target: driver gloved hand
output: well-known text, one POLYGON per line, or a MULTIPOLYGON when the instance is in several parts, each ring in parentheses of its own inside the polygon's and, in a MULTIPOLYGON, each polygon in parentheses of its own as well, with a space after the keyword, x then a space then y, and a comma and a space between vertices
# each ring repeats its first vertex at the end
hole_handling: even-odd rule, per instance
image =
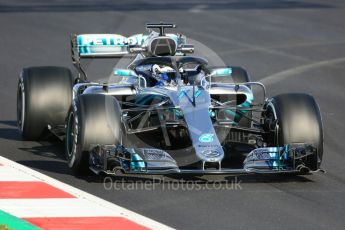
POLYGON ((163 74, 159 74, 159 79, 157 83, 156 82, 156 86, 163 86, 168 84, 169 82, 169 77, 167 73, 161 73, 163 74))

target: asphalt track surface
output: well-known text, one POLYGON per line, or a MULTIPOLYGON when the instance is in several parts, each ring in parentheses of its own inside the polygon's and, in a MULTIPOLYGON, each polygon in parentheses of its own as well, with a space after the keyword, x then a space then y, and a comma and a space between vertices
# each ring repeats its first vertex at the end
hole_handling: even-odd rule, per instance
MULTIPOLYGON (((0 151, 1 155, 69 184, 163 223, 181 229, 254 229, 344 229, 345 219, 345 142, 344 105, 345 97, 345 4, 341 0, 317 1, 275 1, 271 0, 215 1, 141 1, 137 3, 130 1, 0 1, 0 71, 0 151), (109 191, 104 188, 103 178, 92 176, 77 178, 72 175, 65 162, 63 146, 53 139, 40 142, 28 142, 22 141, 16 128, 16 87, 18 75, 22 67, 42 65, 58 65, 71 67, 69 44, 69 33, 120 33, 126 35, 142 32, 145 23, 150 21, 165 21, 174 22, 179 25, 179 31, 207 45, 230 64, 243 66, 249 71, 253 80, 260 80, 266 84, 269 96, 289 92, 305 92, 314 96, 320 105, 324 126, 325 145, 323 167, 328 173, 308 176, 255 176, 239 177, 241 189, 208 189, 206 183, 199 183, 202 189, 185 190, 181 185, 176 189, 167 189, 167 185, 147 179, 137 179, 141 181, 152 181, 155 185, 154 189, 113 189, 109 191)), ((224 180, 231 182, 236 178, 229 176, 203 177, 202 180, 224 180)))

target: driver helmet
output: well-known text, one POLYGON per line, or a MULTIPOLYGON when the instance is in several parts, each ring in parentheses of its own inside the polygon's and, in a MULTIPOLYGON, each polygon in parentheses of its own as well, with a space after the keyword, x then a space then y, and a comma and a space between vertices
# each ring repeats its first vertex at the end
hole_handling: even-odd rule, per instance
POLYGON ((172 68, 167 66, 160 67, 160 66, 155 64, 152 68, 153 75, 154 75, 157 81, 156 86, 160 86, 173 85, 177 83, 176 80, 176 74, 173 70, 172 72, 172 68))

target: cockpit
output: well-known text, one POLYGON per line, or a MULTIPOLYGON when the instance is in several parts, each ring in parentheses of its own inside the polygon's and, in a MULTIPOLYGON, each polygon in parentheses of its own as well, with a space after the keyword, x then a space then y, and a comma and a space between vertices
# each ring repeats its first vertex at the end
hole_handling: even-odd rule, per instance
POLYGON ((206 67, 207 63, 206 59, 195 57, 158 57, 150 57, 148 58, 140 59, 133 62, 130 66, 137 74, 143 76, 145 79, 148 87, 161 86, 167 86, 171 87, 179 85, 188 85, 199 84, 205 77, 208 71, 206 67))

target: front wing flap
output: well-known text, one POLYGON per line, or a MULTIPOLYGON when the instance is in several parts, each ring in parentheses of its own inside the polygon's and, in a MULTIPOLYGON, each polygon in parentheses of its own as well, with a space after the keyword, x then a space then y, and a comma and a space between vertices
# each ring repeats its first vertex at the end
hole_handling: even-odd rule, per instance
POLYGON ((273 147, 259 148, 255 149, 248 154, 243 162, 243 168, 226 168, 220 167, 216 169, 212 168, 207 169, 203 168, 198 169, 194 168, 189 169, 185 167, 181 169, 171 155, 165 151, 159 149, 149 148, 126 148, 122 146, 115 146, 111 145, 103 146, 96 146, 90 154, 90 168, 96 172, 104 172, 108 174, 115 174, 115 168, 119 169, 126 174, 174 174, 178 173, 193 174, 235 174, 258 173, 305 173, 310 171, 303 163, 307 158, 317 156, 316 148, 311 145, 305 144, 298 144, 294 145, 287 145, 283 147, 273 147))

